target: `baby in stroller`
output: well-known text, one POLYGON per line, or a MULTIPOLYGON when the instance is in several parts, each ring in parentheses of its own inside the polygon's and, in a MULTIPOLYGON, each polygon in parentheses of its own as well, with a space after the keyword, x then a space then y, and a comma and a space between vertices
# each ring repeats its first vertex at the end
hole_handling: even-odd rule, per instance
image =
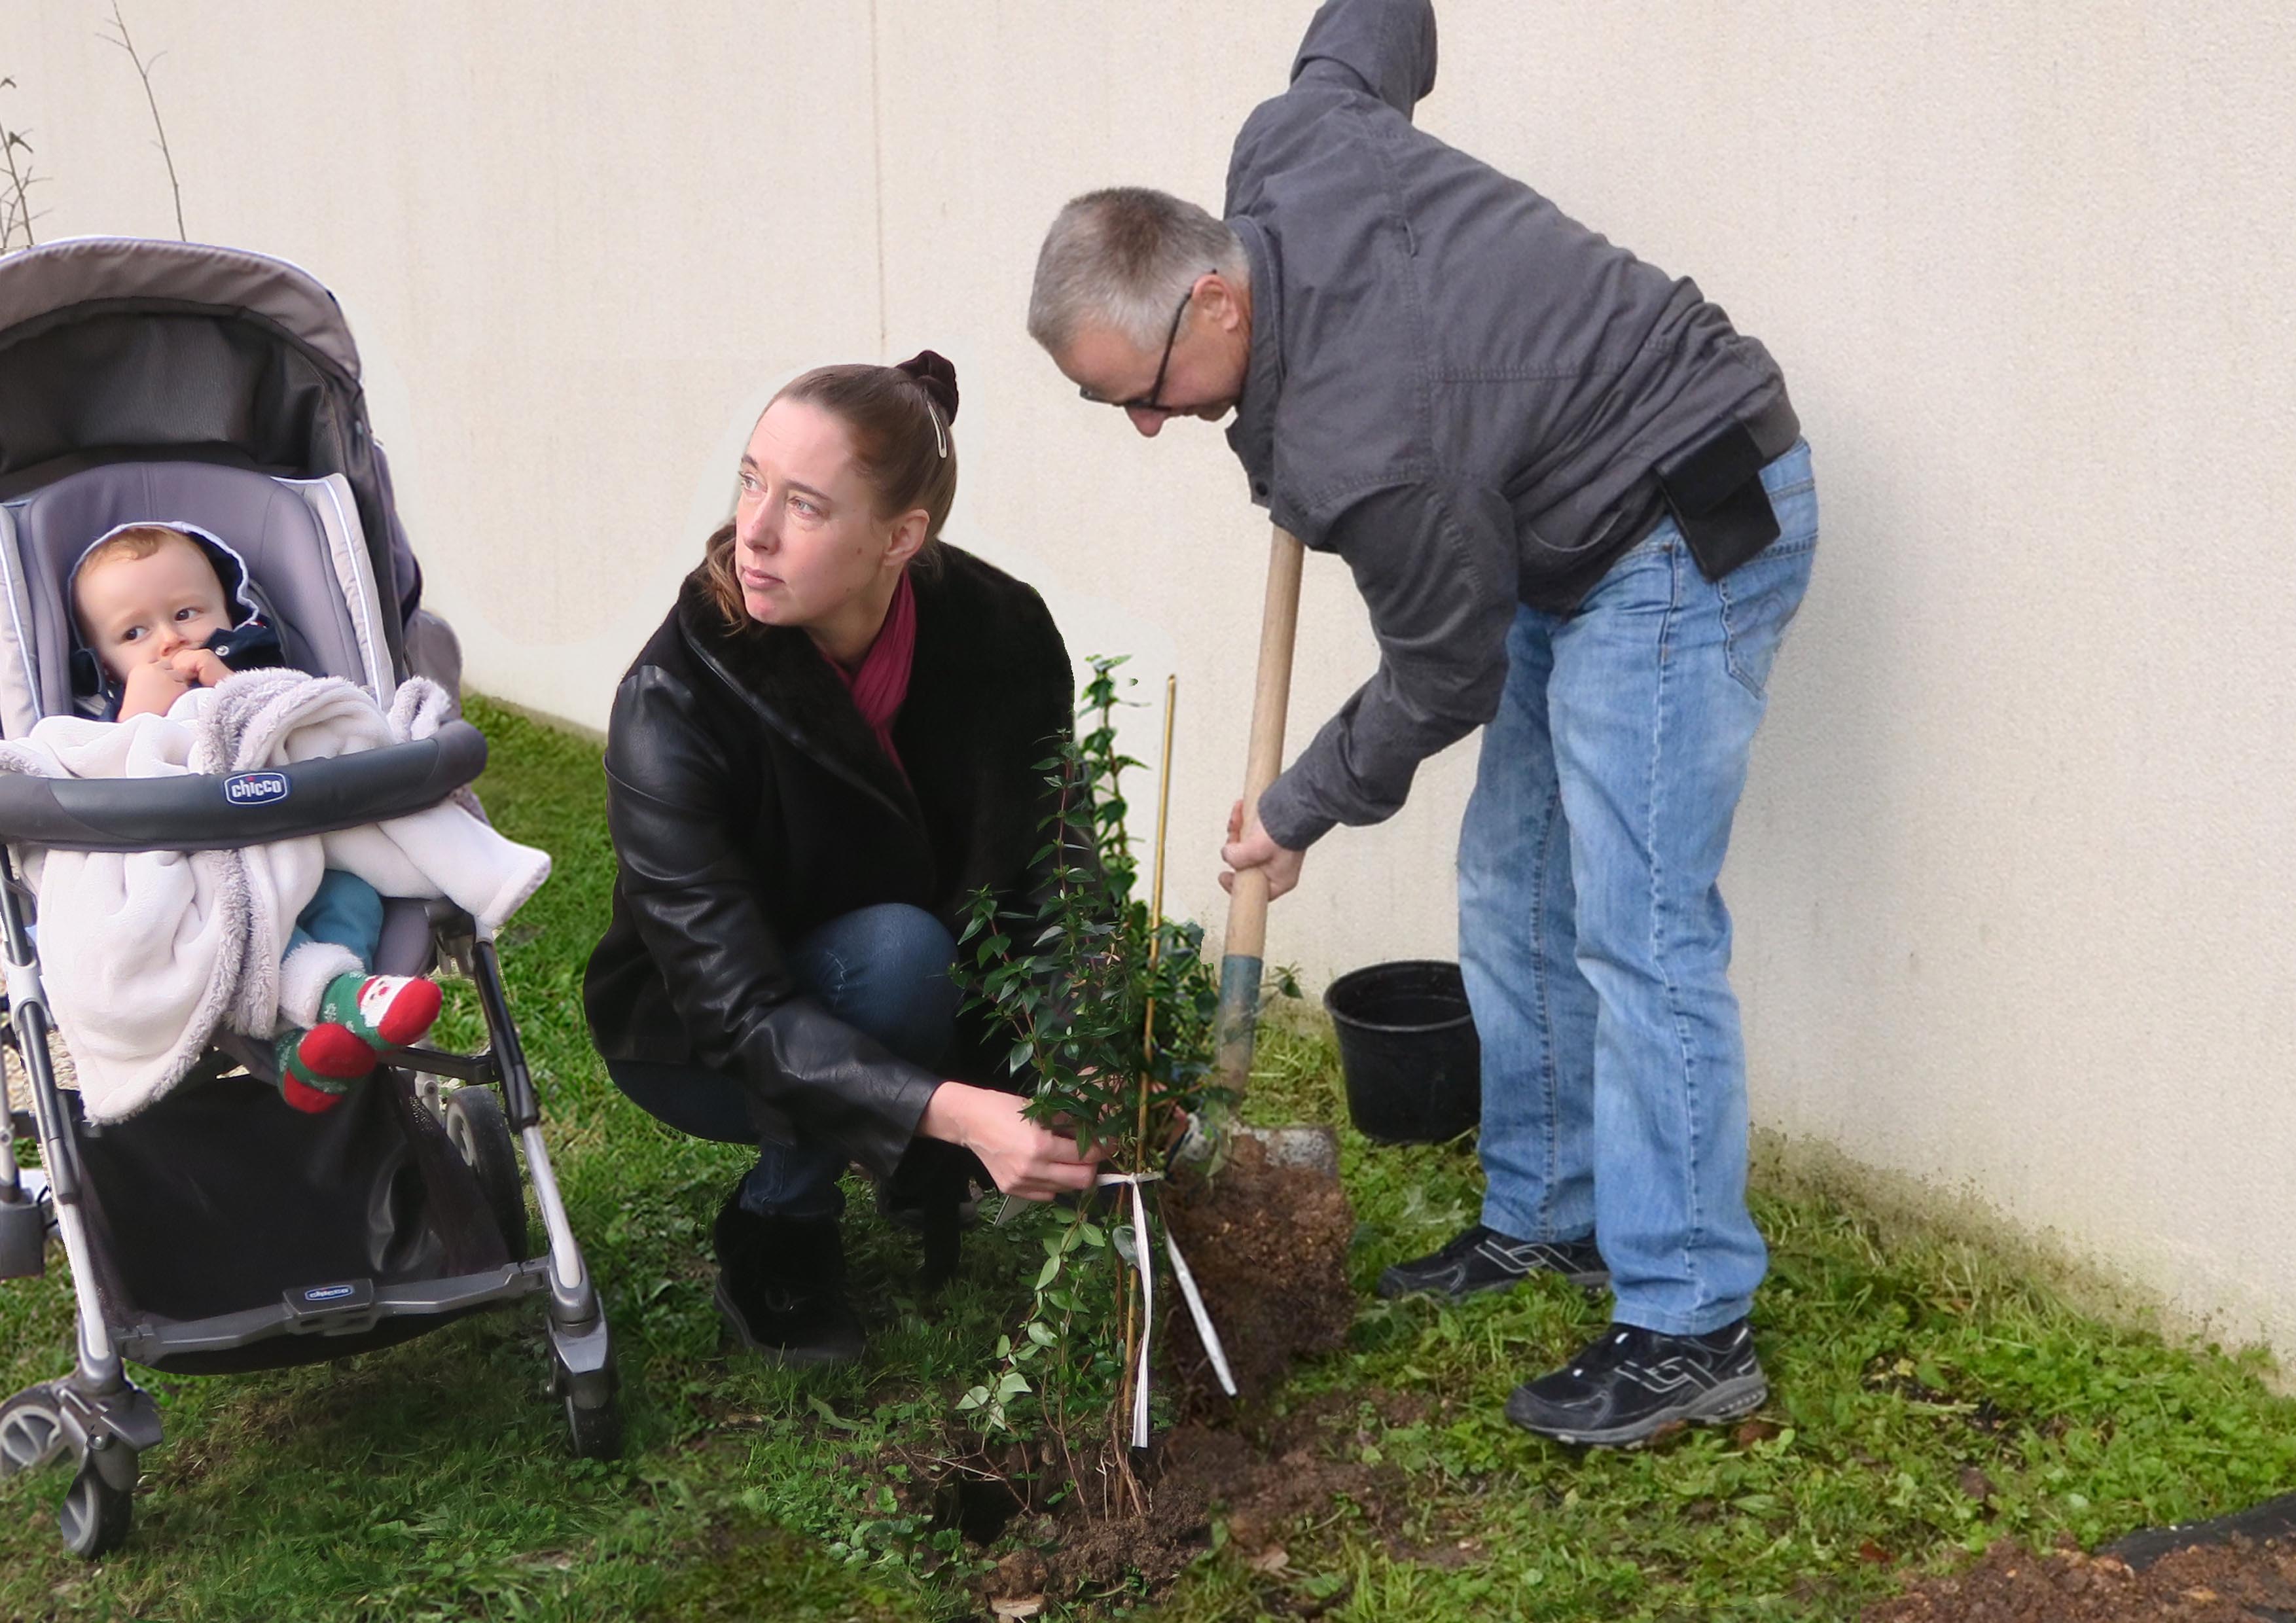
MULTIPOLYGON (((165 715, 189 690, 216 685, 235 671, 283 664, 282 643, 249 598, 244 564, 225 544, 181 526, 144 522, 119 526, 93 542, 73 569, 70 596, 82 657, 75 660, 76 701, 106 719, 127 722, 144 715, 165 715)), ((279 1088, 287 1104, 312 1114, 329 1111, 374 1069, 380 1053, 421 1042, 442 1007, 440 989, 430 978, 371 974, 385 915, 382 898, 366 880, 330 868, 295 923, 284 958, 332 947, 331 967, 347 955, 352 964, 321 982, 310 975, 283 975, 282 1016, 291 1022, 275 1037, 279 1088)))
POLYGON ((547 872, 547 857, 491 827, 465 792, 485 766, 486 740, 457 710, 454 637, 422 604, 422 583, 365 413, 357 348, 340 305, 321 283, 286 262, 214 245, 81 238, 0 257, 0 939, 7 1004, 0 1037, 20 1063, 32 1120, 0 1110, 0 1280, 40 1275, 61 1240, 74 1304, 70 1371, 0 1400, 0 1477, 66 1460, 72 1477, 54 1521, 67 1549, 94 1559, 127 1537, 142 1455, 162 1440, 160 1411, 127 1370, 215 1376, 365 1355, 486 1308, 531 1299, 546 1315, 549 1374, 578 1454, 606 1458, 620 1447, 611 1335, 555 1176, 496 939, 547 872), (376 1059, 353 1013, 387 1044, 415 1033, 361 998, 376 970, 419 977, 443 964, 468 979, 479 1046, 407 1043, 376 1059), (332 982, 334 1021, 367 1051, 345 1056, 373 1073, 327 1111, 280 1109, 280 1091, 328 1092, 299 1034, 305 1075, 275 1083, 280 1026, 315 1031, 332 982), (382 927, 370 958, 342 947, 314 898, 322 885, 369 922, 380 892, 382 927), (61 1087, 50 1034, 62 1035, 78 1087, 61 1087), (157 518, 159 532, 113 550, 98 545, 157 518), (37 1167, 17 1168, 23 1125, 37 1135, 37 1167))

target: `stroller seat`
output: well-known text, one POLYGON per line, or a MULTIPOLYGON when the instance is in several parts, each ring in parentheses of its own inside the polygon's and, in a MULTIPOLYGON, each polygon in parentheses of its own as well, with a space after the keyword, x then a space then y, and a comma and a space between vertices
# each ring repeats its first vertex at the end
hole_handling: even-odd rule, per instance
POLYGON ((7 597, 0 622, 0 731, 19 737, 39 717, 72 713, 70 660, 73 641, 67 590, 72 567, 90 542, 119 525, 143 521, 193 523, 227 542, 246 564, 256 594, 282 637, 287 662, 299 669, 357 681, 387 709, 396 688, 378 591, 347 481, 340 475, 301 480, 237 467, 197 462, 121 462, 86 469, 0 505, 0 586, 7 597))
MULTIPOLYGON (((161 1440, 157 1409, 124 1373, 123 1360, 178 1373, 220 1373, 338 1357, 420 1334, 480 1307, 538 1294, 546 1307, 554 1377, 578 1454, 618 1453, 619 1423, 611 1341, 596 1290, 566 1217, 492 939, 448 903, 389 900, 376 970, 416 974, 443 963, 473 980, 488 1043, 474 1055, 429 1048, 392 1051, 350 1101, 321 1117, 301 1116, 279 1099, 270 1044, 220 1031, 189 1078, 132 1118, 93 1127, 53 1076, 30 896, 15 873, 18 847, 121 851, 234 848, 378 822, 436 805, 479 775, 486 752, 477 731, 458 718, 418 742, 265 770, 285 787, 256 805, 224 791, 237 776, 83 780, 0 776, 0 939, 4 939, 8 1013, 0 1038, 18 1049, 31 1093, 40 1166, 17 1175, 13 1139, 29 1125, 0 1111, 0 1279, 40 1274, 50 1234, 62 1240, 78 1311, 74 1369, 0 1404, 0 1472, 69 1457, 76 1469, 58 1522, 68 1547, 92 1558, 127 1536, 140 1453, 161 1440), (547 1243, 529 1256, 529 1188, 547 1243)), ((20 737, 44 718, 74 712, 70 574, 88 543, 125 522, 186 524, 232 546, 292 667, 354 681, 386 708, 408 673, 406 632, 421 586, 391 506, 387 470, 365 428, 355 348, 326 291, 291 265, 201 245, 105 241, 61 243, 0 258, 0 736, 20 737)))

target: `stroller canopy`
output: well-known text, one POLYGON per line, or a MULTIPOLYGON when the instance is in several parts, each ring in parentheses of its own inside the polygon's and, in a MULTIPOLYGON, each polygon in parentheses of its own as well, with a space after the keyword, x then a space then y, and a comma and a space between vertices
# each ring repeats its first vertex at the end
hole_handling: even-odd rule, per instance
POLYGON ((357 348, 334 296, 300 267, 256 253, 201 244, 123 238, 78 238, 0 257, 0 501, 21 496, 86 467, 124 461, 209 461, 305 480, 340 473, 352 489, 375 576, 399 612, 384 616, 394 663, 405 668, 399 627, 419 596, 420 577, 392 507, 389 471, 367 425, 357 348))
POLYGON ((157 300, 260 317, 328 360, 354 386, 360 376, 356 346, 333 295, 306 271, 284 261, 246 251, 202 244, 117 238, 86 238, 63 241, 0 258, 0 334, 75 307, 157 300))

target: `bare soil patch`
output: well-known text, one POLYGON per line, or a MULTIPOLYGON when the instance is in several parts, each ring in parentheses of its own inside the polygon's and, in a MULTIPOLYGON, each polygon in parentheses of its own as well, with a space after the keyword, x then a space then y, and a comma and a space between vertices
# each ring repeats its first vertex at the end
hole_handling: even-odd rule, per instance
MULTIPOLYGON (((1189 1168, 1175 1179, 1163 1201, 1164 1216, 1187 1258, 1229 1360, 1242 1401, 1249 1403, 1275 1389, 1298 1361, 1336 1350, 1343 1342, 1357 1306, 1345 1267, 1356 1220, 1339 1180, 1308 1167, 1271 1163, 1259 1142, 1239 1135, 1228 1163, 1211 1177, 1189 1168)), ((1164 1340, 1167 1365, 1180 1391, 1183 1418, 1221 1414, 1228 1407, 1191 1320, 1185 1311, 1172 1314, 1164 1340)))
MULTIPOLYGON (((1289 1563, 1283 1539, 1303 1522, 1327 1516, 1344 1501, 1376 1531, 1390 1534, 1406 1500, 1403 1475, 1390 1464, 1365 1463, 1355 1435, 1359 1396, 1351 1394, 1278 1415, 1256 1412, 1213 1422, 1189 1420, 1159 1439, 1137 1468, 1151 1501, 1146 1516, 1101 1514, 1096 1491, 1067 1496, 1050 1512, 1023 1510, 1004 1529, 1003 1541, 1011 1546, 980 1586, 983 1609, 994 1618, 996 1602, 1021 1603, 1032 1596, 1076 1597, 1162 1592, 1212 1543, 1216 1523, 1225 1525, 1227 1540, 1279 1593, 1289 1563)), ((1418 1400, 1382 1394, 1379 1406, 1400 1424, 1415 1414, 1418 1400)), ((1292 1615, 1313 1616, 1345 1599, 1335 1594, 1295 1598, 1292 1615)))
POLYGON ((1917 1581, 1904 1594, 1867 1609, 1864 1623, 2153 1623, 2160 1619, 2185 1623, 2284 1623, 2296 1619, 2296 1540, 2276 1538, 2259 1542, 2235 1536, 2226 1542, 2173 1551, 2141 1570, 2110 1554, 2088 1554, 2070 1546, 2038 1553, 2006 1540, 1993 1545, 1978 1562, 1960 1573, 1917 1581))
MULTIPOLYGON (((1077 1454, 1074 1472, 1039 1448, 974 1461, 919 1491, 929 1496, 936 1525, 958 1527, 976 1546, 1006 1551, 978 1592, 987 1617, 1028 1617, 1031 1599, 1161 1592, 1213 1542, 1215 1524, 1278 1591, 1289 1560, 1281 1542, 1289 1528, 1348 1502, 1375 1528, 1406 1500, 1400 1472, 1361 1459, 1355 1394, 1277 1414, 1268 1401, 1298 1363, 1340 1348, 1357 1307, 1345 1268, 1355 1218, 1338 1180, 1311 1168, 1271 1162, 1258 1142, 1242 1138, 1217 1176, 1185 1173, 1162 1192, 1162 1214, 1185 1253, 1229 1359, 1240 1397, 1226 1397, 1185 1308, 1161 1299, 1158 1389, 1171 1398, 1178 1421, 1132 1464, 1149 1504, 1145 1514, 1130 1513, 1103 1447, 1077 1454)), ((1344 1596, 1299 1596, 1293 1615, 1317 1616, 1344 1596)), ((1382 1395, 1377 1404, 1406 1420, 1419 1400, 1382 1395)))

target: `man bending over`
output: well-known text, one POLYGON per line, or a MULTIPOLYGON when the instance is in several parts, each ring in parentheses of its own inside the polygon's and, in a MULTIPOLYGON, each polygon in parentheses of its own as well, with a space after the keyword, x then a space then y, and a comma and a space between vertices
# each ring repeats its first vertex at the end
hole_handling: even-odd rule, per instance
POLYGON ((1538 193, 1412 127, 1413 107, 1434 85, 1437 30, 1427 0, 1330 0, 1310 21, 1286 91, 1253 111, 1234 147, 1224 219, 1162 193, 1125 188, 1078 197, 1054 222, 1038 260, 1029 327, 1087 400, 1119 406, 1150 438, 1172 416, 1223 419, 1256 501, 1310 547, 1344 560, 1369 608, 1380 667, 1267 792, 1223 852, 1233 869, 1266 868, 1276 897, 1296 884, 1305 850, 1336 824, 1376 824, 1401 807, 1421 760, 1483 726, 1479 775, 1458 845, 1461 955, 1484 1053, 1481 1220, 1433 1254, 1388 1270, 1379 1290, 1459 1298, 1546 1272, 1615 1291, 1614 1324, 1562 1367, 1517 1389, 1506 1413, 1529 1430, 1573 1442, 1631 1446, 1677 1422, 1732 1420, 1767 1396, 1748 1318, 1767 1256, 1746 1208, 1747 1111, 1739 1012, 1726 978, 1731 927, 1717 884, 1776 649, 1808 582, 1818 521, 1808 452, 1775 363, 1699 292, 1568 218, 1538 193))

